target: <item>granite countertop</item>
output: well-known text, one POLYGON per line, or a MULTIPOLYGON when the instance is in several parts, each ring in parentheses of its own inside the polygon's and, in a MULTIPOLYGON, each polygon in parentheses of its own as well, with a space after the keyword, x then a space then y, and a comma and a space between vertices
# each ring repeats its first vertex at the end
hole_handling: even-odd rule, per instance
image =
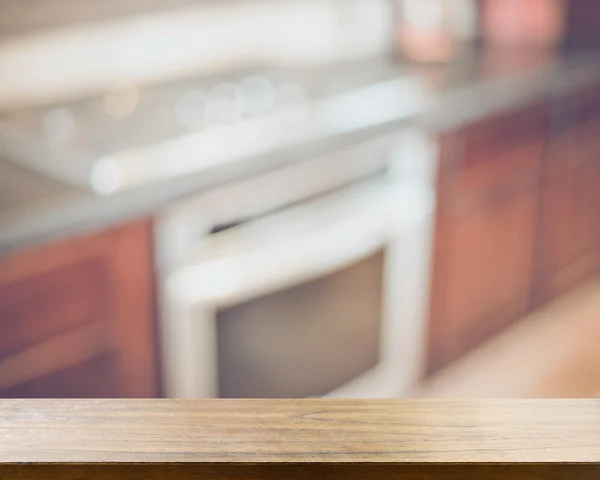
MULTIPOLYGON (((239 165, 231 164, 211 170, 106 196, 99 196, 32 172, 5 159, 0 158, 0 253, 81 233, 105 228, 140 217, 152 215, 171 202, 219 184, 305 157, 324 145, 312 145, 290 152, 267 155, 239 165)), ((502 52, 467 52, 450 65, 422 67, 386 65, 389 71, 404 75, 408 72, 421 79, 429 96, 420 114, 378 127, 388 131, 408 122, 421 125, 430 130, 452 129, 482 117, 512 108, 552 93, 556 90, 574 88, 578 85, 600 78, 600 64, 597 53, 561 55, 538 51, 502 52)), ((349 76, 354 71, 358 74, 374 62, 343 66, 349 76)), ((374 131, 362 131, 351 135, 356 137, 373 135, 374 131)), ((337 138, 335 142, 347 143, 349 138, 337 138)), ((390 60, 376 60, 379 64, 390 60)))

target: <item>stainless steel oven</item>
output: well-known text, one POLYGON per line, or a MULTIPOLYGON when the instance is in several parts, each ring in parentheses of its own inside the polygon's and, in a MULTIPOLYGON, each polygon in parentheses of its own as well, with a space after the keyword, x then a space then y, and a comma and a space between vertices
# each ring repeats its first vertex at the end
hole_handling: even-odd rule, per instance
POLYGON ((157 263, 160 281, 162 358, 165 395, 171 397, 389 397, 402 395, 420 377, 429 270, 433 199, 432 180, 436 157, 430 140, 419 130, 403 129, 348 143, 302 161, 209 191, 170 207, 157 224, 157 263))

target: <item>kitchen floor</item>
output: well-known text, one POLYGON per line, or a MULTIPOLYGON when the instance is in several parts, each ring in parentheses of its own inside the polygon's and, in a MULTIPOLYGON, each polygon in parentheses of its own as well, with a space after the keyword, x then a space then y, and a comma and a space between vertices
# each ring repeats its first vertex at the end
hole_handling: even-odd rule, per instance
POLYGON ((527 316, 510 329, 437 374, 415 391, 412 396, 421 397, 512 397, 518 398, 537 397, 547 398, 564 397, 600 397, 600 278, 596 278, 527 316))

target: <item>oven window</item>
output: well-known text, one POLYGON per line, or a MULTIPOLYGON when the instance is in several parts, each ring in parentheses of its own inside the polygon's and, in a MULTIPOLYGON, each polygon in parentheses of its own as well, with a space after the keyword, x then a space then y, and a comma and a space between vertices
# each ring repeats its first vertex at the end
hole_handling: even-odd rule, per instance
POLYGON ((270 294, 218 312, 217 321, 219 379, 219 395, 224 398, 300 398, 327 394, 378 364, 380 351, 380 335, 382 311, 384 252, 382 251, 348 268, 304 284, 270 294))

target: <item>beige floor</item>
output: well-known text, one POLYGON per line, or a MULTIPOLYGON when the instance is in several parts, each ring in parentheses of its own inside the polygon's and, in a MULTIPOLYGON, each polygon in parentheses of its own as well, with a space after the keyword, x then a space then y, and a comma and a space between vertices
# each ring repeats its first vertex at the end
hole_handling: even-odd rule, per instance
POLYGON ((559 299, 528 316, 504 333, 490 341, 432 378, 415 391, 413 396, 420 397, 587 397, 600 397, 600 279, 596 279, 570 292, 559 299))

